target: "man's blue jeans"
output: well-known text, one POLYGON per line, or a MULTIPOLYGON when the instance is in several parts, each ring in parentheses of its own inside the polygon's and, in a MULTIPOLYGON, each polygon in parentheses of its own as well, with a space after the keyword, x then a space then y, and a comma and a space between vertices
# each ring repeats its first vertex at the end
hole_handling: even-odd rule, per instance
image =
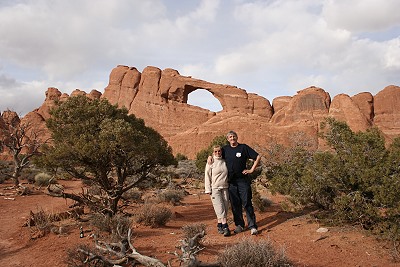
POLYGON ((234 221, 236 226, 241 225, 244 229, 245 223, 243 217, 243 207, 245 210, 249 229, 253 228, 257 229, 256 220, 254 209, 252 203, 252 196, 251 183, 244 179, 236 179, 235 181, 231 181, 229 185, 229 194, 234 221))

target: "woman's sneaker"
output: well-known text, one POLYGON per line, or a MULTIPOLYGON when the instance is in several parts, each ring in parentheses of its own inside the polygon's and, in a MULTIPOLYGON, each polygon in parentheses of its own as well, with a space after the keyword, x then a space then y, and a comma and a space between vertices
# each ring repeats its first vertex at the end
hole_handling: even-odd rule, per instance
POLYGON ((219 234, 224 234, 224 231, 222 227, 217 227, 217 230, 219 234))
POLYGON ((238 225, 237 225, 234 231, 235 234, 241 233, 244 229, 242 226, 238 225))
POLYGON ((223 230, 223 234, 226 238, 227 237, 231 235, 231 233, 229 229, 230 228, 224 228, 223 230))

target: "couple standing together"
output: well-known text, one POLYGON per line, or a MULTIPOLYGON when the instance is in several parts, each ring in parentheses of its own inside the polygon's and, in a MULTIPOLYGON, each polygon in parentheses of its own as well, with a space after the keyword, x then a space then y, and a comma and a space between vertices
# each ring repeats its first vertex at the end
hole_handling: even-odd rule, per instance
POLYGON ((208 158, 205 170, 205 193, 210 194, 212 202, 218 221, 217 228, 219 233, 224 234, 224 236, 230 236, 230 232, 227 221, 227 215, 230 199, 234 222, 236 227, 233 233, 241 233, 245 228, 245 223, 243 217, 243 207, 246 211, 247 223, 252 235, 256 235, 258 233, 252 199, 251 181, 247 180, 247 175, 253 173, 260 161, 261 157, 257 152, 247 145, 238 143, 238 137, 235 131, 229 131, 226 137, 230 144, 221 148, 220 146, 214 146, 213 151, 213 155, 208 158), (247 169, 246 164, 248 159, 254 159, 251 169, 247 169))

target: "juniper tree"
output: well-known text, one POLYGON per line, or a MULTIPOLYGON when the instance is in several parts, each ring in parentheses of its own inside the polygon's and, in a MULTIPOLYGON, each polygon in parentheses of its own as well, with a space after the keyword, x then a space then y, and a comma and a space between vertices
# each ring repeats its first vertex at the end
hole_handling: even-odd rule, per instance
POLYGON ((37 160, 38 164, 49 169, 61 169, 73 176, 98 186, 104 194, 103 200, 92 204, 93 198, 74 195, 62 195, 93 206, 97 206, 100 212, 114 215, 119 209, 118 205, 123 193, 129 190, 145 179, 149 177, 150 172, 160 165, 167 165, 176 163, 172 153, 172 149, 158 132, 151 128, 146 126, 143 120, 128 114, 127 109, 111 105, 106 99, 92 100, 84 96, 78 96, 69 98, 50 112, 51 116, 46 125, 52 134, 52 145, 44 148, 42 157, 37 160))

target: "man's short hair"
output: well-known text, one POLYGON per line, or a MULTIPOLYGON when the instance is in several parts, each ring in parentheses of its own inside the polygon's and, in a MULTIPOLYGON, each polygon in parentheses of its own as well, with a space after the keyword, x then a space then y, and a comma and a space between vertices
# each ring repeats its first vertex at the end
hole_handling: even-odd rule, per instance
POLYGON ((226 136, 227 138, 231 135, 233 135, 237 137, 237 133, 234 131, 232 130, 228 132, 226 136))

